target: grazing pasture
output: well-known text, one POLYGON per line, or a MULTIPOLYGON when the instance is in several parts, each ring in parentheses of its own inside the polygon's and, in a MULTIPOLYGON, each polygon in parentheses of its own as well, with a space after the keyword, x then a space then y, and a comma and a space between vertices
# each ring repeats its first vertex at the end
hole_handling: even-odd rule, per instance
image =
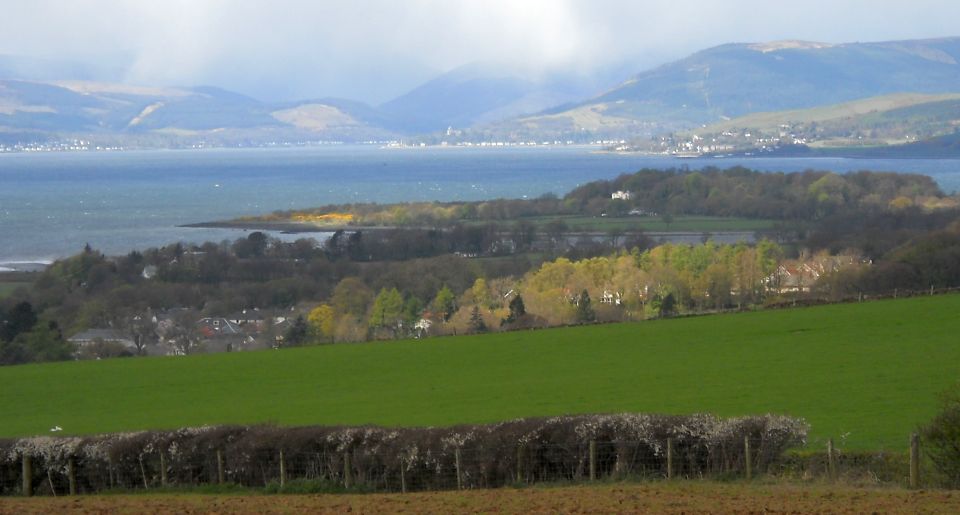
POLYGON ((832 436, 840 449, 904 451, 909 433, 935 413, 938 393, 960 378, 960 295, 939 296, 630 323, 404 341, 336 345, 246 353, 54 363, 0 368, 0 437, 48 434, 51 427, 63 427, 57 435, 84 434, 218 424, 375 424, 389 426, 451 425, 570 413, 633 412, 687 413, 710 412, 722 416, 774 413, 803 417, 811 424, 810 444, 818 446, 832 436))

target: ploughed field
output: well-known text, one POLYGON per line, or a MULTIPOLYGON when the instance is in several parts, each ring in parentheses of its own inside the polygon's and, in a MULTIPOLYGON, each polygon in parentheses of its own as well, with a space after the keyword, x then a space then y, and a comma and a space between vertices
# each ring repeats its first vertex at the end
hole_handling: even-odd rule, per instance
POLYGON ((841 449, 905 450, 909 433, 936 413, 939 393, 960 377, 960 294, 666 320, 407 341, 336 345, 246 353, 57 363, 0 367, 0 437, 48 434, 51 427, 62 426, 64 435, 237 423, 415 426, 489 422, 528 416, 608 412, 712 413, 730 416, 771 412, 806 418, 811 425, 810 444, 818 448, 831 436, 841 449))
POLYGON ((0 514, 57 513, 97 514, 104 513, 346 513, 512 513, 761 513, 955 513, 960 511, 960 493, 947 491, 912 491, 891 489, 782 485, 761 485, 690 482, 660 483, 485 490, 434 492, 402 494, 336 495, 119 495, 82 497, 12 498, 0 499, 0 514))

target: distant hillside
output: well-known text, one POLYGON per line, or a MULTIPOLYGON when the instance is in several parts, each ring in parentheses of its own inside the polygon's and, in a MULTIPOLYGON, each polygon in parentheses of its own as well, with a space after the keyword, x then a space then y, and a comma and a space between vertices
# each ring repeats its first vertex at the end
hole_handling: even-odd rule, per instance
POLYGON ((718 46, 638 74, 610 89, 627 75, 621 67, 595 70, 587 74, 573 69, 538 73, 485 63, 475 63, 452 70, 376 108, 356 101, 326 98, 272 104, 217 88, 156 88, 77 80, 110 73, 62 62, 63 76, 49 78, 60 63, 0 57, 0 143, 73 137, 111 139, 122 143, 149 146, 173 146, 186 142, 285 142, 311 140, 375 140, 417 137, 420 141, 567 140, 625 139, 683 131, 754 115, 748 122, 768 125, 800 110, 829 107, 803 114, 796 122, 832 120, 838 128, 846 124, 859 142, 862 122, 879 134, 891 123, 914 132, 900 136, 876 136, 887 145, 898 138, 908 143, 945 134, 937 108, 925 95, 960 94, 960 37, 928 40, 838 44, 792 41, 718 46), (892 119, 879 119, 877 113, 909 108, 926 102, 928 111, 892 113, 892 119))
POLYGON ((346 100, 328 99, 280 104, 271 104, 218 88, 157 88, 84 81, 37 82, 0 79, 0 142, 33 141, 58 138, 79 137, 163 145, 183 141, 205 140, 227 142, 242 140, 354 139, 391 137, 391 133, 382 128, 382 117, 367 105, 346 100))
POLYGON ((379 107, 380 112, 392 119, 391 127, 402 132, 431 132, 444 130, 450 127, 461 129, 480 123, 494 122, 522 115, 535 113, 554 106, 591 96, 614 84, 627 74, 617 76, 617 70, 600 72, 592 78, 571 73, 548 73, 531 77, 484 63, 474 63, 450 71, 379 107))
POLYGON ((960 127, 960 93, 934 95, 909 93, 881 96, 839 104, 806 109, 752 114, 688 131, 634 141, 630 145, 637 150, 670 153, 725 153, 768 152, 807 153, 813 150, 845 154, 850 152, 881 151, 890 155, 908 151, 906 145, 911 145, 909 153, 915 156, 920 149, 937 150, 931 157, 951 152, 949 145, 945 148, 934 139, 954 134, 960 127))
POLYGON ((518 120, 515 124, 532 129, 543 127, 563 127, 570 131, 580 130, 599 131, 612 129, 676 129, 721 121, 751 113, 807 108, 896 93, 952 93, 960 90, 960 37, 943 39, 871 43, 830 44, 790 41, 756 44, 728 44, 701 51, 686 58, 639 74, 610 91, 590 100, 549 110, 537 116, 518 120))

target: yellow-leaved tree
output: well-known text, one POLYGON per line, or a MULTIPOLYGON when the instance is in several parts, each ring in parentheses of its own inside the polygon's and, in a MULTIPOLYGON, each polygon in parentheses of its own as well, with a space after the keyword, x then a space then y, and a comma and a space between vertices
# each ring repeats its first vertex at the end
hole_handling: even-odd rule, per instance
POLYGON ((332 341, 335 333, 335 313, 333 308, 328 304, 322 304, 310 311, 308 315, 308 321, 311 331, 316 338, 322 341, 332 341))

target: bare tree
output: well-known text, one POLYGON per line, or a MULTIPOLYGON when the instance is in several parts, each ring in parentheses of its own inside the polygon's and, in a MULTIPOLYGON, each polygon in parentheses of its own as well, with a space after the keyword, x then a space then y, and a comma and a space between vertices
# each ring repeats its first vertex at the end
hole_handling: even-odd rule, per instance
POLYGON ((200 345, 200 335, 197 330, 196 325, 198 318, 197 314, 189 309, 176 314, 173 318, 173 323, 165 330, 164 337, 165 343, 170 346, 175 355, 187 355, 195 351, 200 345))

